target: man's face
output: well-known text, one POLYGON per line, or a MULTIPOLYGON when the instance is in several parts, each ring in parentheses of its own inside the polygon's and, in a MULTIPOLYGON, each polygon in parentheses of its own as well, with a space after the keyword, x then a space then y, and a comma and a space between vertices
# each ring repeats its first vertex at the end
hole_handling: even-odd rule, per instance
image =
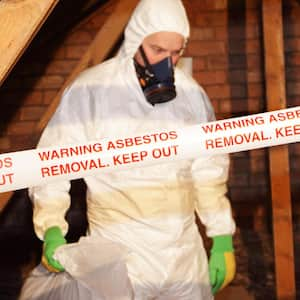
MULTIPOLYGON (((159 32, 148 36, 145 38, 142 44, 145 53, 148 59, 150 64, 154 64, 162 60, 167 57, 171 57, 174 65, 176 64, 181 55, 183 51, 184 43, 184 37, 178 33, 172 32, 159 32)), ((144 62, 142 58, 139 49, 135 55, 136 60, 140 65, 144 66, 144 62)))

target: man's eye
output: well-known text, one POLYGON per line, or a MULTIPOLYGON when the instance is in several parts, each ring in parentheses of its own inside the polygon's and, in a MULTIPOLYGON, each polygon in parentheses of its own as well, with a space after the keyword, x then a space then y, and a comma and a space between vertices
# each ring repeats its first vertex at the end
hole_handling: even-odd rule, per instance
POLYGON ((176 51, 175 51, 171 54, 174 56, 176 56, 181 55, 182 51, 180 50, 176 51))
POLYGON ((154 51, 157 53, 163 53, 164 51, 164 49, 160 48, 154 48, 154 51))

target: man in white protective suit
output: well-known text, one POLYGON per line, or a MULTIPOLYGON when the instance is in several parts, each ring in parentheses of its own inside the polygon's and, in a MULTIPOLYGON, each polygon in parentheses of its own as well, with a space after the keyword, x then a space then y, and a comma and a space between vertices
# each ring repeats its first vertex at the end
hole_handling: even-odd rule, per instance
MULTIPOLYGON (((126 260, 128 275, 134 291, 135 299, 213 299, 213 295, 233 279, 235 271, 232 237, 235 230, 230 204, 226 197, 229 160, 228 155, 202 156, 194 160, 170 161, 164 164, 133 168, 116 172, 103 172, 84 178, 87 185, 87 211, 89 223, 88 235, 99 235, 111 241, 126 246, 129 250, 126 260), (206 228, 206 233, 213 241, 208 260, 195 220, 195 211, 206 228)), ((85 71, 65 90, 59 106, 42 135, 38 147, 48 147, 56 145, 81 144, 105 138, 137 136, 136 143, 146 144, 167 135, 170 139, 175 130, 186 126, 215 120, 214 113, 208 98, 203 90, 191 77, 176 66, 189 38, 189 25, 185 10, 180 0, 141 0, 126 27, 124 41, 117 56, 85 71), (148 132, 163 132, 164 136, 144 134, 148 132)), ((58 247, 66 243, 65 238, 68 228, 65 216, 70 204, 70 181, 61 181, 31 188, 30 193, 34 206, 34 225, 37 236, 44 241, 43 264, 51 271, 61 272, 65 269, 53 256, 58 247)))

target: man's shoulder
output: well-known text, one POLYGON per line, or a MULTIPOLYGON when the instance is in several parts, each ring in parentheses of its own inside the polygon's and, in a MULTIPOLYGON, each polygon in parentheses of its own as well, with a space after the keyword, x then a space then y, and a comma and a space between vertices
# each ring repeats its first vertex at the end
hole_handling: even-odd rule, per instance
POLYGON ((177 79, 179 84, 184 85, 182 86, 192 87, 196 89, 201 89, 201 87, 197 81, 193 78, 191 74, 190 74, 186 71, 179 67, 177 67, 175 73, 176 79, 177 79))
POLYGON ((195 93, 204 97, 208 97, 206 95, 206 93, 202 86, 196 81, 194 77, 180 68, 176 68, 176 73, 175 71, 177 83, 176 84, 180 85, 183 89, 187 90, 191 93, 195 93))
POLYGON ((212 105, 208 96, 204 89, 191 75, 177 67, 177 72, 176 72, 178 83, 187 97, 185 99, 189 104, 191 108, 191 111, 196 112, 199 117, 199 122, 204 122, 213 119, 214 114, 212 105))
POLYGON ((96 84, 101 82, 103 84, 107 79, 111 79, 112 74, 115 74, 115 69, 117 64, 115 59, 113 58, 94 66, 88 68, 79 74, 73 83, 73 86, 91 85, 96 84))

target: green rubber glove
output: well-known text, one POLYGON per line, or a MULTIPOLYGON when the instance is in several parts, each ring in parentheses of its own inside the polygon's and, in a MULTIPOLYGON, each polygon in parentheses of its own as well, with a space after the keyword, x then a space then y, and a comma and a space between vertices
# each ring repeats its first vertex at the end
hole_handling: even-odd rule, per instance
POLYGON ((235 275, 236 270, 236 266, 233 246, 232 237, 231 235, 222 235, 213 237, 213 245, 211 250, 211 254, 209 260, 209 271, 210 281, 212 288, 212 293, 215 295, 218 291, 222 289, 230 283, 233 279, 235 275))
POLYGON ((64 269, 58 261, 53 258, 53 256, 57 248, 62 245, 66 244, 66 241, 63 235, 61 230, 58 226, 54 226, 47 229, 44 236, 43 254, 42 259, 42 264, 51 272, 60 272, 64 271, 64 269))

